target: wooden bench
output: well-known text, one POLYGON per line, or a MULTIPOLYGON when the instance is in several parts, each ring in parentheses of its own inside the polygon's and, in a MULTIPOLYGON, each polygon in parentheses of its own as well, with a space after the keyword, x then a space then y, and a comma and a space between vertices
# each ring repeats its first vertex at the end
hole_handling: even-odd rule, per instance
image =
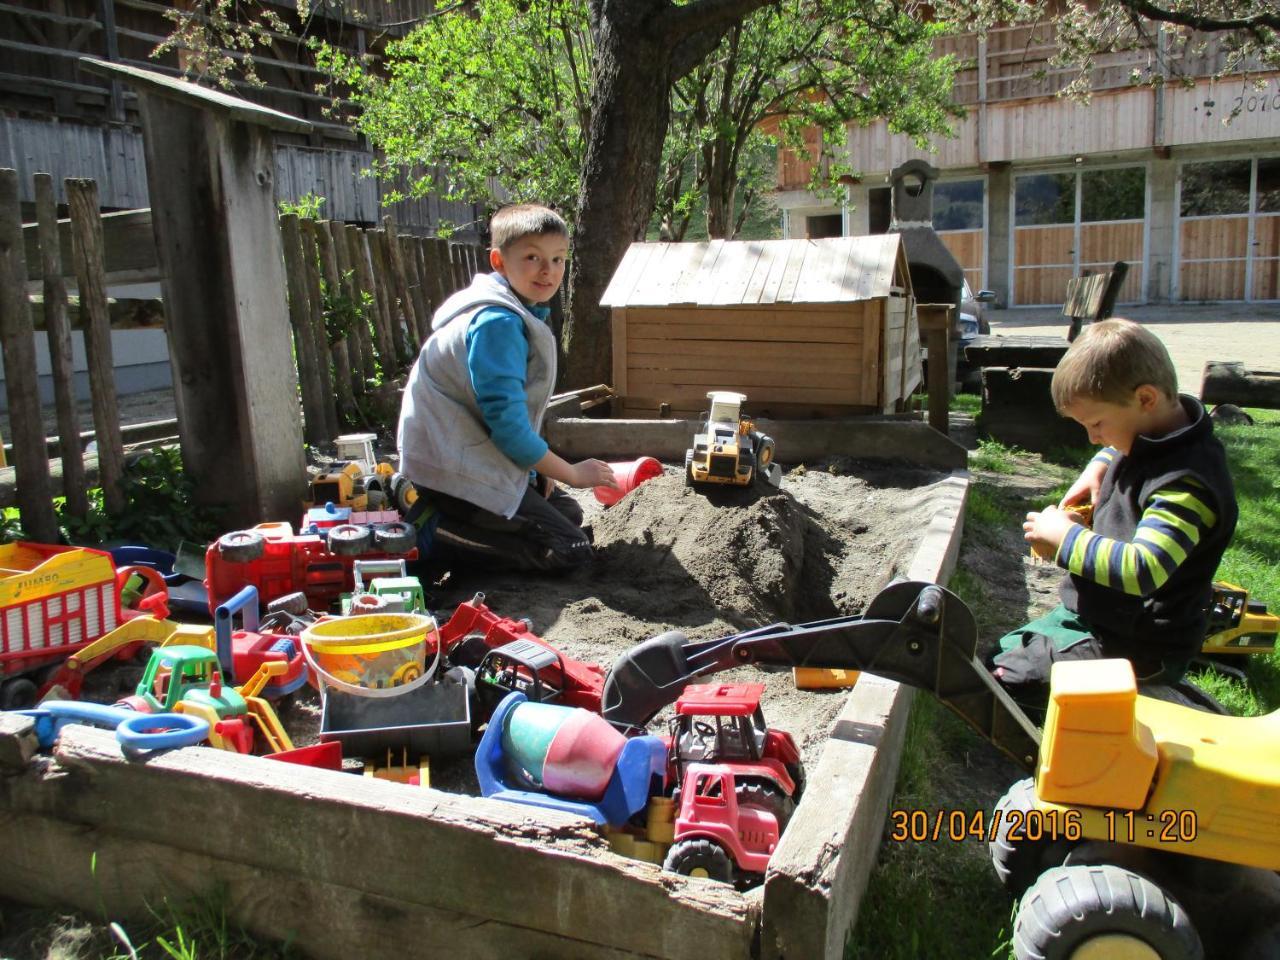
POLYGON ((1123 261, 1116 261, 1111 270, 1083 275, 1068 281, 1062 314, 1071 321, 1067 337, 1068 342, 1074 341, 1084 324, 1110 318, 1113 309, 1128 272, 1128 264, 1123 261))

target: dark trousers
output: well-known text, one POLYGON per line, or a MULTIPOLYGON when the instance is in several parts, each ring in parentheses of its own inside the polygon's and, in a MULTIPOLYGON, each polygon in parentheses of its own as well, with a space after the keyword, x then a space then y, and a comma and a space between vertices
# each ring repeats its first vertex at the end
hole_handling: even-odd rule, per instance
POLYGON ((531 485, 525 492, 517 512, 509 519, 461 499, 432 490, 420 489, 438 515, 431 551, 433 557, 500 570, 563 571, 581 567, 592 559, 592 548, 587 534, 582 528, 583 510, 573 498, 557 487, 549 497, 544 497, 531 485))

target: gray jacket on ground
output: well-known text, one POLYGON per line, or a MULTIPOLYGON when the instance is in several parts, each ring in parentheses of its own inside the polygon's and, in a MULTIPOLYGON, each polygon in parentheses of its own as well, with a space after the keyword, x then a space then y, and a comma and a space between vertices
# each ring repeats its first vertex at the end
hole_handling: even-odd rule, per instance
POLYGON ((525 393, 531 427, 539 433, 556 378, 556 346, 553 331, 525 307, 500 274, 477 274, 469 287, 454 294, 434 313, 431 335, 423 345, 404 391, 397 437, 402 473, 416 485, 449 494, 508 518, 516 513, 528 484, 528 471, 511 461, 492 443, 471 383, 467 359, 466 334, 471 321, 483 307, 504 307, 522 318, 529 348, 525 393))

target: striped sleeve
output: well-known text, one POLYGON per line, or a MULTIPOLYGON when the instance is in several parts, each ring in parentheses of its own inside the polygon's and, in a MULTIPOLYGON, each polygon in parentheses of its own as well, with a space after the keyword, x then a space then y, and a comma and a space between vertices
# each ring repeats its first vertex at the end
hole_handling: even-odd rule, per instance
POLYGON ((1108 446, 1099 450, 1091 459, 1090 463, 1099 463, 1108 466, 1119 456, 1119 452, 1115 447, 1108 446))
POLYGON ((1148 596, 1164 585, 1217 520, 1203 485, 1192 477, 1183 477, 1155 491, 1148 500, 1131 542, 1125 542, 1099 535, 1077 524, 1072 526, 1059 547, 1057 563, 1071 573, 1134 596, 1148 596))

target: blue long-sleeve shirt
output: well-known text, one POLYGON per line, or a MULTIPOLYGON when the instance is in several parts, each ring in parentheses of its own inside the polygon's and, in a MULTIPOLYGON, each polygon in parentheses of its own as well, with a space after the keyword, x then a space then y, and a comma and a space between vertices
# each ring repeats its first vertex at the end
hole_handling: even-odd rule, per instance
MULTIPOLYGON (((479 406, 492 440, 501 452, 522 468, 530 468, 546 454, 549 445, 534 431, 530 422, 525 392, 529 347, 522 319, 508 309, 489 307, 480 311, 470 322, 466 336, 469 377, 479 406)), ((529 309, 544 322, 549 314, 548 307, 534 306, 529 309)))

